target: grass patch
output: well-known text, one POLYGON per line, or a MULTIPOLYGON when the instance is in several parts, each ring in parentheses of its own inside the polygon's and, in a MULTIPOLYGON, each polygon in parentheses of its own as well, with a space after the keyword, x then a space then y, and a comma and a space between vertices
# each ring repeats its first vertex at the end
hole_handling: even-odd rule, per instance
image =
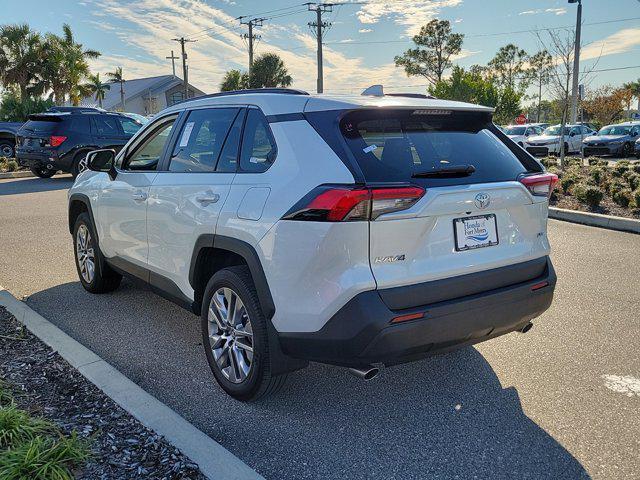
POLYGON ((78 437, 75 431, 66 437, 55 424, 45 419, 31 416, 28 412, 20 409, 13 401, 10 390, 5 382, 0 379, 0 480, 74 480, 73 469, 85 463, 92 456, 89 442, 78 437))

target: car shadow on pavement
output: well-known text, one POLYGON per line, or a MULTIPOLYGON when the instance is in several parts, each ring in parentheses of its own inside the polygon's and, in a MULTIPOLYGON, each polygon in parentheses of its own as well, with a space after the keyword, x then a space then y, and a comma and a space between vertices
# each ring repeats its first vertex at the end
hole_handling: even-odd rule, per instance
POLYGON ((245 404, 227 397, 213 380, 203 355, 198 318, 170 303, 125 281, 114 294, 90 295, 76 282, 61 285, 30 295, 28 304, 77 340, 93 350, 150 393, 160 399, 268 479, 326 478, 340 479, 509 478, 590 478, 577 459, 523 411, 516 388, 502 385, 496 373, 479 351, 472 347, 417 362, 384 369, 376 379, 367 383, 349 374, 346 369, 316 364, 290 375, 282 391, 260 402, 245 404))
POLYGON ((34 178, 14 179, 10 181, 0 181, 0 196, 7 195, 14 195, 26 193, 33 193, 67 189, 73 185, 74 179, 69 175, 55 176, 49 179, 34 178))

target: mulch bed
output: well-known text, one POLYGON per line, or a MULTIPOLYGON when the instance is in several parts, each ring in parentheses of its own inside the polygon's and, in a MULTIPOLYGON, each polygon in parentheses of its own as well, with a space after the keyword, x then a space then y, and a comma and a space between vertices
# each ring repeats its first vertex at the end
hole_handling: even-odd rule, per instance
POLYGON ((85 378, 58 355, 21 325, 5 308, 0 306, 0 378, 6 383, 19 407, 35 415, 44 417, 56 423, 67 434, 76 429, 80 437, 91 438, 93 458, 75 474, 78 479, 104 480, 145 479, 182 479, 205 480, 196 465, 162 438, 142 425, 85 378))
POLYGON ((570 195, 563 195, 559 190, 557 186, 550 201, 550 206, 560 208, 585 212, 595 213, 635 219, 640 219, 640 209, 628 208, 621 207, 612 201, 610 197, 606 194, 598 207, 592 208, 585 204, 580 202, 574 197, 570 195))

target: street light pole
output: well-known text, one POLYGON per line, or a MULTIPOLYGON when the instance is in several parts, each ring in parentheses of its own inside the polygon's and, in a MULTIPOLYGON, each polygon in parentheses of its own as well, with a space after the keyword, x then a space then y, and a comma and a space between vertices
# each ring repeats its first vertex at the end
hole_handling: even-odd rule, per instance
POLYGON ((578 3, 575 36, 575 44, 572 86, 571 115, 571 123, 575 123, 577 121, 578 101, 579 70, 579 60, 580 52, 581 32, 582 0, 567 0, 571 3, 578 3))

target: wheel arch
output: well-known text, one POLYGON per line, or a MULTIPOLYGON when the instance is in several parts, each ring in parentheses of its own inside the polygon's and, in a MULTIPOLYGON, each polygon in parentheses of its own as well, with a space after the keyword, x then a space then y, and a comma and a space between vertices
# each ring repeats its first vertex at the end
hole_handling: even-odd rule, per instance
POLYGON ((270 320, 275 312, 275 305, 258 255, 254 248, 246 242, 230 237, 211 234, 202 234, 196 241, 191 259, 189 274, 189 282, 194 290, 194 313, 199 314, 201 307, 202 299, 207 282, 216 271, 229 266, 244 265, 248 267, 255 285, 262 310, 266 318, 270 320))
MULTIPOLYGON (((96 227, 89 197, 87 195, 79 193, 75 193, 70 196, 68 206, 68 212, 69 232, 73 235, 73 230, 77 219, 80 214, 86 212, 89 216, 95 228, 96 227)), ((98 241, 98 238, 95 240, 98 241)), ((97 232, 96 233, 97 238, 97 232)))

